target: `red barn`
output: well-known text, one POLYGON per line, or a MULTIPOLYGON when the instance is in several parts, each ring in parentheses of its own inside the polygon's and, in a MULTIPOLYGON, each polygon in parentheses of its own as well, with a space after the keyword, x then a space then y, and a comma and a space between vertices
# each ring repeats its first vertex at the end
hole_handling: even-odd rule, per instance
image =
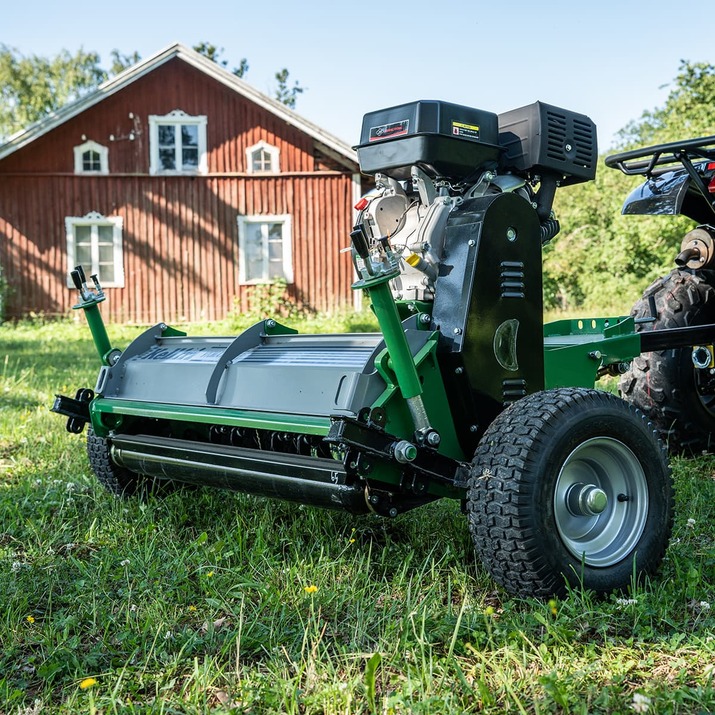
POLYGON ((176 44, 124 71, 88 95, 0 144, 0 266, 9 285, 6 317, 19 317, 28 313, 67 314, 77 298, 67 273, 77 263, 98 274, 109 298, 102 311, 109 320, 139 322, 212 320, 224 317, 236 304, 245 309, 253 287, 284 278, 291 298, 301 305, 323 311, 351 304, 352 267, 349 255, 339 251, 349 244, 353 205, 361 191, 356 155, 349 146, 191 49, 176 44))

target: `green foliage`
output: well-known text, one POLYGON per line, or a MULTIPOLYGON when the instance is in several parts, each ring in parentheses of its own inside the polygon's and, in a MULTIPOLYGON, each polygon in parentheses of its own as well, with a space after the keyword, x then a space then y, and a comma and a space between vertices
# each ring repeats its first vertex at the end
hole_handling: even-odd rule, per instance
MULTIPOLYGON (((678 517, 662 571, 652 582, 602 600, 577 590, 561 601, 513 599, 498 591, 474 558, 465 518, 456 503, 440 501, 390 520, 306 507, 209 489, 179 491, 162 499, 118 500, 101 489, 91 475, 82 438, 65 432, 63 419, 47 411, 56 390, 70 395, 77 386, 93 384, 99 366, 86 325, 50 324, 0 325, 0 710, 9 713, 223 713, 397 715, 437 713, 694 713, 715 711, 715 598, 712 505, 715 501, 715 457, 674 461, 678 517)), ((125 346, 142 329, 110 326, 113 343, 125 346)), ((217 326, 191 326, 190 334, 205 333, 217 326)))
POLYGON ((292 87, 289 87, 288 81, 289 77, 289 71, 285 68, 275 73, 275 78, 278 83, 275 95, 276 99, 287 106, 291 109, 295 109, 296 103, 297 95, 302 93, 306 90, 299 85, 298 81, 295 81, 292 87))
POLYGON ((234 307, 228 319, 230 324, 236 328, 268 318, 297 319, 305 317, 308 313, 307 309, 300 307, 290 296, 287 281, 283 279, 277 279, 269 283, 257 284, 250 287, 248 291, 248 310, 241 310, 241 302, 237 298, 234 303, 234 307))
POLYGON ((128 55, 123 54, 117 49, 113 49, 110 54, 112 62, 109 71, 109 76, 113 76, 118 74, 141 60, 139 53, 135 51, 128 55))
MULTIPOLYGON (((275 73, 275 78, 278 84, 275 94, 275 98, 280 102, 292 109, 295 109, 297 96, 305 91, 296 80, 291 88, 289 85, 289 71, 285 68, 275 73)), ((223 58, 224 49, 206 41, 202 41, 193 46, 194 50, 220 65, 220 66, 228 70, 228 61, 223 58)), ((230 71, 235 75, 242 78, 247 73, 249 66, 247 59, 243 58, 240 62, 238 67, 235 67, 230 71)))
MULTIPOLYGON (((623 199, 643 181, 643 177, 628 177, 615 170, 606 168, 601 160, 595 181, 563 189, 556 193, 555 211, 563 230, 544 250, 545 301, 548 308, 577 309, 598 313, 628 311, 649 283, 671 269, 683 235, 693 227, 692 221, 683 217, 659 216, 622 216, 620 212, 623 199)), ((639 121, 630 123, 620 134, 624 148, 715 134, 715 65, 683 63, 664 106, 645 113, 639 121)))
MULTIPOLYGON (((16 132, 45 117, 66 104, 82 97, 107 79, 121 72, 141 59, 138 53, 123 54, 117 49, 112 50, 109 70, 102 68, 99 55, 95 52, 86 52, 81 49, 73 54, 66 49, 51 58, 37 55, 24 56, 15 48, 0 43, 0 143, 16 132)), ((305 90, 296 81, 291 88, 288 84, 289 71, 284 69, 275 74, 278 85, 276 98, 291 108, 295 109, 296 97, 305 90)), ((224 49, 203 40, 194 46, 195 50, 223 67, 228 68, 228 61, 222 58, 224 49)), ((243 77, 249 69, 248 59, 242 58, 238 66, 229 70, 236 76, 243 77)))
POLYGON ((107 78, 107 73, 99 65, 100 59, 97 53, 80 50, 73 54, 66 50, 51 58, 34 55, 25 57, 15 49, 3 44, 0 48, 0 137, 7 136, 42 118, 67 103, 77 99, 94 88, 107 78))
POLYGON ((671 85, 671 89, 664 106, 644 112, 640 119, 629 123, 619 134, 620 140, 624 148, 644 146, 670 141, 715 135, 715 65, 701 62, 693 63, 683 60, 680 65, 678 73, 671 85))
MULTIPOLYGON (((206 41, 202 41, 193 46, 194 50, 228 70, 228 61, 221 58, 224 52, 224 48, 220 48, 213 44, 206 41)), ((231 71, 234 75, 241 78, 245 75, 249 68, 248 62, 246 58, 242 58, 238 67, 234 67, 231 71)))

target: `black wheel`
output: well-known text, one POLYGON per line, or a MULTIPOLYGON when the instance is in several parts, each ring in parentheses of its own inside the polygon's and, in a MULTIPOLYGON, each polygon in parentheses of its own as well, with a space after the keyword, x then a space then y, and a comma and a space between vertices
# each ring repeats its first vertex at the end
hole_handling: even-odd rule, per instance
POLYGON ((151 493, 158 494, 165 494, 173 490, 176 486, 173 482, 166 480, 158 480, 151 477, 133 472, 125 468, 117 466, 113 461, 110 454, 111 444, 109 440, 99 436, 90 428, 87 437, 87 451, 91 467, 99 482, 109 491, 118 496, 127 497, 136 495, 141 496, 146 496, 151 493))
MULTIPOLYGON (((701 395, 696 388, 696 373, 689 348, 675 348, 658 352, 644 353, 632 361, 630 370, 621 377, 619 387, 623 398, 642 410, 656 426, 671 454, 695 454, 715 447, 715 394, 701 395)), ((706 270, 695 273, 676 269, 650 286, 631 312, 637 318, 651 316, 651 297, 655 300, 656 320, 640 324, 637 328, 641 331, 702 325, 715 322, 715 272, 706 270)))
POLYGON ((468 520, 477 553, 494 578, 513 595, 545 597, 564 594, 568 585, 581 586, 601 594, 628 586, 635 575, 654 574, 662 559, 670 537, 673 518, 673 487, 665 449, 646 416, 614 395, 596 390, 565 388, 533 394, 514 403, 496 418, 480 441, 473 460, 467 497, 468 520))

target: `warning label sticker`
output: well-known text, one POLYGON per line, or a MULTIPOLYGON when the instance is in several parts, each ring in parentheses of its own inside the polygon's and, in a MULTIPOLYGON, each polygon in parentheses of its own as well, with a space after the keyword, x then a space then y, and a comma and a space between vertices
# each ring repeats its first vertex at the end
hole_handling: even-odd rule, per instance
POLYGON ((370 128, 369 139, 370 142, 388 139, 398 136, 406 135, 408 133, 409 123, 409 119, 399 121, 370 128))
POLYGON ((466 139, 479 140, 480 128, 478 125, 469 124, 453 121, 452 124, 452 134, 466 139))

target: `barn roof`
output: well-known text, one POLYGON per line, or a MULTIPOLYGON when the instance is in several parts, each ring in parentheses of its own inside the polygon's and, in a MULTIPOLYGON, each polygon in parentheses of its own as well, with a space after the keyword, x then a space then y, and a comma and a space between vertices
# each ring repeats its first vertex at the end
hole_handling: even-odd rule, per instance
POLYGON ((179 43, 174 44, 135 64, 103 83, 95 90, 75 101, 60 108, 55 112, 12 135, 5 143, 0 145, 0 160, 6 157, 108 97, 123 89, 141 77, 174 58, 180 59, 250 100, 311 137, 327 155, 351 169, 357 170, 357 156, 353 149, 343 141, 304 118, 280 102, 258 91, 248 83, 198 52, 179 43))

